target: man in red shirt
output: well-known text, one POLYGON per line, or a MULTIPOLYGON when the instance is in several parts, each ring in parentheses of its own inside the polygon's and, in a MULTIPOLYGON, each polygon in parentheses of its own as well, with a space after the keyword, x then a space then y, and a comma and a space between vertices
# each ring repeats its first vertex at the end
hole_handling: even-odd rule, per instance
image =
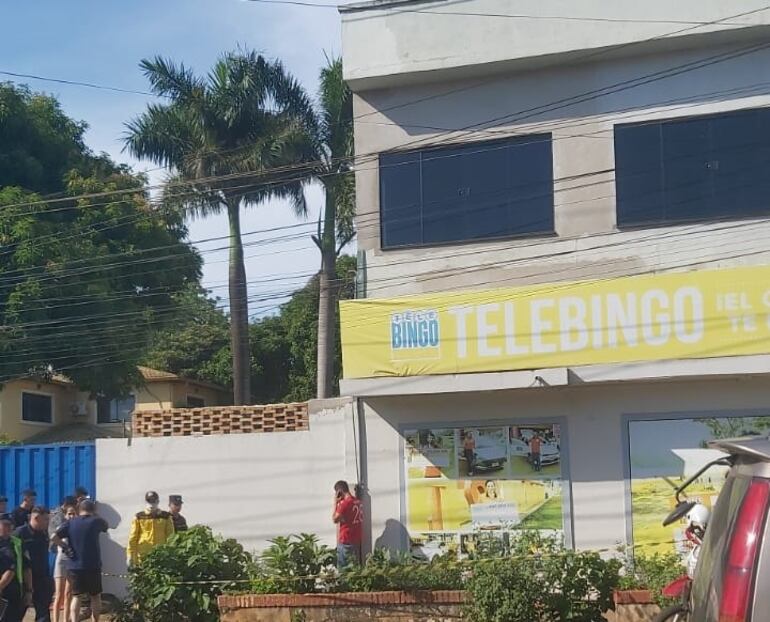
POLYGON ((338 525, 337 548, 338 569, 353 564, 360 564, 361 560, 362 531, 363 521, 363 508, 360 500, 351 494, 347 481, 340 480, 334 485, 335 497, 334 502, 333 521, 338 525))

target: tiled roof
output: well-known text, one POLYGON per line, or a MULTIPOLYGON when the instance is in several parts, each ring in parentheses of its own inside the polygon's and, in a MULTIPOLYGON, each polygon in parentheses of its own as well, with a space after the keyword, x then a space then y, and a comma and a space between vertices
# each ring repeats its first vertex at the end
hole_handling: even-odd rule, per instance
POLYGON ((138 366, 138 369, 145 380, 182 380, 182 377, 176 374, 143 366, 138 366))

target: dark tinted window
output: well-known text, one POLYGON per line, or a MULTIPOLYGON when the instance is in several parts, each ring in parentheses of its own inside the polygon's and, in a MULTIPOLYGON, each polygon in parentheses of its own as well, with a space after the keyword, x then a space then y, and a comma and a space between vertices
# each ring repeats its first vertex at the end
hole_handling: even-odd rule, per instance
POLYGON ((770 109, 762 108, 701 117, 630 125, 620 125, 615 128, 617 219, 619 227, 628 226, 763 215, 769 213, 770 171, 770 109))
POLYGON ((380 192, 382 247, 387 248, 433 244, 553 232, 553 183, 551 135, 536 135, 498 141, 463 145, 405 153, 384 154, 380 156, 380 192))
POLYGON ((43 423, 52 423, 52 396, 23 392, 22 395, 22 419, 25 421, 43 423))
POLYGON ((135 408, 136 401, 134 396, 127 396, 129 397, 112 399, 105 397, 101 397, 97 399, 97 423, 117 423, 129 421, 135 408))

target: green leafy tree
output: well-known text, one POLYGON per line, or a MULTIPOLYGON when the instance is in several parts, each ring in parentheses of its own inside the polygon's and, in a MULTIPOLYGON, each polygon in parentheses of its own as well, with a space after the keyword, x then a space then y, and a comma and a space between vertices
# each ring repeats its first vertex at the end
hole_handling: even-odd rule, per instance
POLYGON ((86 175, 98 159, 92 156, 82 140, 87 124, 68 118, 57 101, 53 96, 32 92, 28 87, 9 83, 0 83, 0 188, 13 186, 44 194, 64 191, 65 187, 65 175, 74 169, 86 175))
POLYGON ((225 386, 231 386, 232 381, 229 376, 222 378, 209 364, 229 342, 229 322, 227 316, 218 306, 218 300, 211 298, 196 284, 175 295, 175 301, 178 306, 173 322, 153 335, 151 349, 143 356, 142 361, 147 366, 179 374, 186 377, 212 382, 221 383, 225 386))
POLYGON ((97 175, 84 176, 74 171, 67 176, 64 195, 74 199, 54 204, 36 202, 38 196, 15 187, 0 189, 0 323, 4 328, 0 340, 0 381, 24 375, 45 376, 62 371, 84 389, 119 396, 140 382, 136 367, 153 331, 173 317, 175 294, 200 278, 201 258, 185 241, 187 233, 180 216, 152 207, 145 190, 145 179, 113 165, 113 173, 105 177, 97 175))
POLYGON ((196 216, 226 211, 230 227, 229 295, 234 404, 251 402, 251 374, 247 290, 240 222, 241 207, 258 205, 270 198, 288 198, 297 214, 304 215, 306 211, 302 174, 280 167, 312 160, 315 155, 307 139, 308 112, 312 107, 304 91, 278 61, 270 61, 251 51, 225 54, 205 77, 196 76, 188 67, 159 58, 142 61, 141 65, 154 93, 165 98, 167 103, 151 104, 143 114, 128 124, 126 147, 134 155, 167 167, 173 172, 175 182, 188 182, 187 187, 171 183, 166 194, 168 200, 182 205, 196 216))
MULTIPOLYGON (((251 353, 251 379, 255 400, 260 403, 307 400, 316 395, 316 347, 318 326, 319 276, 315 275, 304 288, 296 291, 280 309, 277 315, 264 317, 251 324, 250 329, 251 353)), ((200 360, 198 370, 193 375, 228 386, 233 378, 229 345, 207 361, 200 360)), ((337 263, 338 297, 342 299, 352 298, 354 291, 356 261, 354 257, 342 256, 337 263)), ((337 387, 341 374, 341 346, 337 337, 333 357, 334 382, 337 387)))

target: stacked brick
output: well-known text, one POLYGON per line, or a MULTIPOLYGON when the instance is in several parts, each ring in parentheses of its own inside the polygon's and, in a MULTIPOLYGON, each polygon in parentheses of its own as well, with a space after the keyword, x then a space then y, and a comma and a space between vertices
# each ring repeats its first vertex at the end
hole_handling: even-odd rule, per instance
POLYGON ((309 430, 308 403, 290 403, 250 406, 227 406, 196 408, 183 408, 138 412, 133 413, 133 436, 138 437, 190 436, 304 431, 309 430))

